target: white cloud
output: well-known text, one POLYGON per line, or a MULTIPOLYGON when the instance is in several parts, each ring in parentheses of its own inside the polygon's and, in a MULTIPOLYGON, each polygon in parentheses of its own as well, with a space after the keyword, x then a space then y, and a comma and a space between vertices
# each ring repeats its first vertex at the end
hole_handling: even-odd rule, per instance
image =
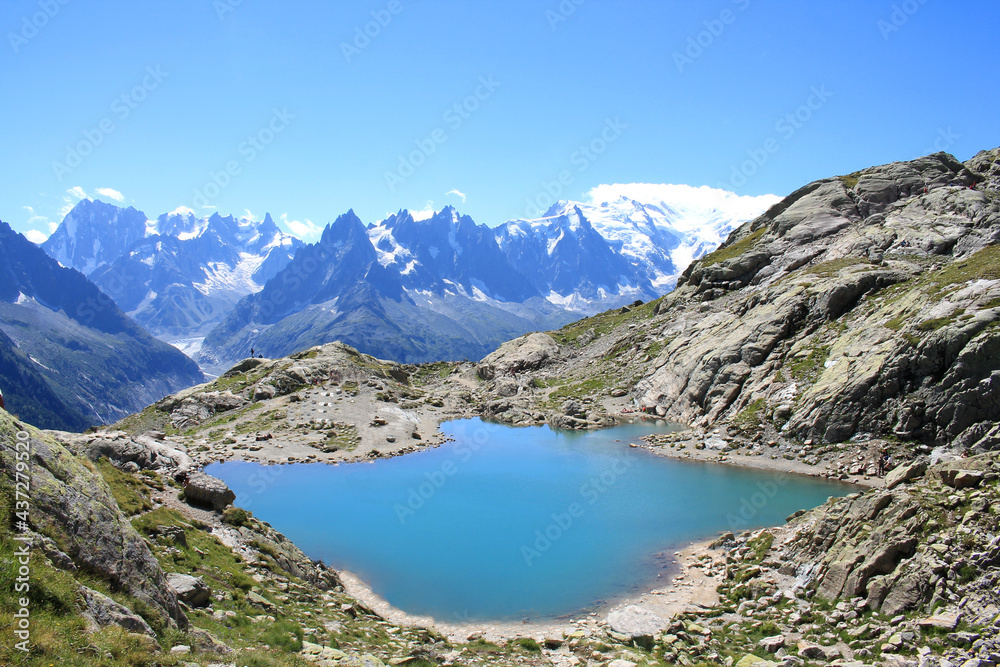
POLYGON ((183 216, 194 215, 194 212, 191 208, 181 205, 169 213, 168 215, 181 215, 183 216))
POLYGON ((47 217, 37 214, 34 210, 32 206, 26 206, 28 205, 22 207, 29 212, 29 217, 26 224, 30 225, 34 225, 40 222, 48 222, 47 217))
POLYGON ((252 221, 259 221, 259 220, 253 213, 249 208, 245 209, 245 215, 246 219, 248 219, 252 221))
POLYGON ((283 213, 279 218, 281 222, 288 230, 293 235, 305 241, 316 239, 321 235, 323 228, 307 219, 303 221, 295 220, 289 220, 287 213, 283 213))
POLYGON ((462 200, 463 204, 466 202, 467 196, 465 193, 463 193, 457 189, 453 189, 444 194, 449 195, 455 195, 462 200))
MULTIPOLYGON (((662 184, 633 183, 629 184, 601 184, 586 193, 590 203, 594 205, 626 198, 635 200, 645 204, 663 205, 682 214, 681 218, 695 219, 683 214, 699 213, 703 214, 715 211, 735 219, 752 219, 783 198, 776 195, 742 196, 725 190, 704 186, 697 187, 680 184, 662 184)), ((690 231, 685 228, 678 231, 690 231)))
POLYGON ((29 217, 25 224, 36 227, 42 225, 48 229, 48 233, 39 229, 29 229, 23 232, 24 236, 34 243, 39 244, 44 242, 55 230, 59 224, 50 221, 44 216, 37 214, 32 206, 26 206, 21 207, 28 211, 29 217))
POLYGON ((79 186, 75 186, 67 190, 68 194, 80 200, 88 198, 87 194, 83 188, 79 186))
POLYGON ((112 199, 118 202, 124 202, 124 197, 121 192, 111 188, 99 188, 95 191, 100 195, 112 199))

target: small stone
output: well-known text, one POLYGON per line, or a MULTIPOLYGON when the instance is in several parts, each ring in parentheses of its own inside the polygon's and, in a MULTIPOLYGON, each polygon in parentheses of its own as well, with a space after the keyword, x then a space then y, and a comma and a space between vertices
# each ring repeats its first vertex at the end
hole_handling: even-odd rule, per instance
POLYGON ((786 640, 784 636, 780 634, 775 636, 766 637, 758 641, 758 645, 763 649, 769 653, 775 653, 780 649, 784 647, 786 640))
POLYGON ((191 652, 190 646, 184 645, 177 645, 170 648, 170 653, 176 655, 187 654, 191 652))

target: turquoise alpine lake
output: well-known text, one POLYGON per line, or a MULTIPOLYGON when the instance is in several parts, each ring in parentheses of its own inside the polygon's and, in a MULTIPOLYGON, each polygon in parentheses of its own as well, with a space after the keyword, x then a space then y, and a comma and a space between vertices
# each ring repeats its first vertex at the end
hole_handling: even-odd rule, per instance
POLYGON ((679 429, 675 426, 641 421, 596 431, 570 432, 541 427, 510 427, 470 419, 444 423, 440 429, 454 440, 439 447, 389 459, 338 465, 316 463, 267 466, 244 462, 213 463, 205 471, 226 481, 237 495, 237 503, 287 536, 312 558, 355 574, 392 605, 411 614, 432 616, 443 621, 540 620, 596 610, 616 600, 665 584, 672 572, 673 550, 727 530, 737 531, 781 523, 791 513, 852 492, 855 487, 815 478, 661 457, 628 445, 646 434, 679 429))

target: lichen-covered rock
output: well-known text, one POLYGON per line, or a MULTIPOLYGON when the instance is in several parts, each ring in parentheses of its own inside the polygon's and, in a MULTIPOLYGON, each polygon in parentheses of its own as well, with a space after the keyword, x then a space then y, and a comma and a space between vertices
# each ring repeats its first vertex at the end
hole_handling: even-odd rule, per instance
POLYGON ((75 455, 49 435, 16 423, 8 413, 0 411, 0 472, 13 480, 16 465, 13 447, 18 431, 25 430, 29 435, 32 468, 30 522, 37 531, 53 540, 60 551, 73 560, 77 567, 105 579, 113 589, 122 591, 144 603, 165 624, 186 627, 187 621, 174 594, 169 590, 164 573, 145 542, 122 514, 107 485, 86 459, 75 455))

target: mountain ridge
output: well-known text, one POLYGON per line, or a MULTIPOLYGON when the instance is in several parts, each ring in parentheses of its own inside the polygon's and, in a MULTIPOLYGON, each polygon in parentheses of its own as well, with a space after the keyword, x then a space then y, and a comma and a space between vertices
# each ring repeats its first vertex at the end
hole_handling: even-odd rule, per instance
POLYGON ((259 293, 245 298, 206 338, 201 352, 203 361, 218 367, 238 360, 250 347, 275 357, 337 338, 376 356, 411 362, 482 357, 512 335, 559 326, 598 309, 657 297, 675 281, 685 258, 704 251, 734 220, 721 217, 705 230, 683 234, 670 229, 670 222, 690 218, 660 205, 647 206, 623 197, 614 204, 588 205, 572 202, 557 202, 541 220, 510 221, 491 229, 450 207, 418 219, 405 209, 365 228, 368 244, 359 232, 363 224, 352 210, 327 227, 314 247, 324 248, 298 256, 259 293), (353 272, 320 270, 321 263, 337 256, 341 247, 353 248, 353 272), (348 279, 359 285, 351 300, 336 303, 348 279), (303 287, 302 276, 319 277, 324 290, 303 287), (370 324, 380 321, 389 339, 382 341, 370 324), (289 320, 280 324, 273 314, 280 311, 289 320), (604 235, 591 224, 590 217, 598 219, 604 235), (349 307, 361 309, 356 317, 347 317, 349 307), (646 230, 641 236, 634 232, 640 225, 646 230), (404 331, 415 332, 408 341, 404 331))
POLYGON ((12 409, 24 409, 25 416, 44 413, 44 424, 68 430, 80 430, 86 426, 113 421, 139 408, 144 404, 204 378, 194 363, 174 348, 157 340, 126 316, 114 302, 78 271, 61 266, 44 251, 0 221, 0 330, 5 336, 0 344, 6 361, 6 374, 2 376, 6 398, 12 409))

